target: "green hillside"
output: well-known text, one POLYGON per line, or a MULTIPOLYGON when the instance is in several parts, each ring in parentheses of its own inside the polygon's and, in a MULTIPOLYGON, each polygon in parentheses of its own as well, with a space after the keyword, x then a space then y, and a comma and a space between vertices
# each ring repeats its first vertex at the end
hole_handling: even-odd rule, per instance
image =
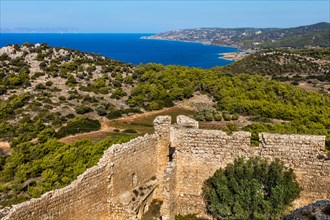
POLYGON ((289 50, 280 49, 270 50, 264 50, 250 55, 225 67, 224 66, 224 71, 234 74, 244 73, 255 74, 259 74, 278 81, 290 82, 296 85, 303 84, 309 85, 313 89, 321 91, 326 94, 330 94, 330 48, 325 48, 323 49, 311 49, 289 50))
MULTIPOLYGON (((24 44, 23 46, 13 45, 0 49, 0 84, 2 91, 0 98, 0 140, 11 142, 11 151, 7 153, 0 149, 0 205, 9 205, 40 196, 43 192, 65 186, 90 166, 94 165, 105 149, 113 144, 126 141, 135 136, 119 131, 101 142, 81 141, 70 144, 58 143, 58 138, 77 133, 99 129, 104 118, 110 119, 130 114, 161 109, 172 106, 176 101, 189 99, 198 93, 213 97, 215 110, 219 113, 251 118, 251 124, 240 129, 252 132, 253 143, 257 142, 257 132, 264 131, 281 133, 318 134, 327 136, 327 145, 329 149, 330 127, 330 97, 319 93, 306 91, 295 86, 271 80, 259 75, 251 74, 233 74, 220 68, 206 69, 150 64, 135 66, 112 60, 101 56, 68 49, 50 47, 44 44, 40 45, 24 44)), ((327 51, 314 54, 310 51, 299 51, 301 55, 328 59, 327 51)))

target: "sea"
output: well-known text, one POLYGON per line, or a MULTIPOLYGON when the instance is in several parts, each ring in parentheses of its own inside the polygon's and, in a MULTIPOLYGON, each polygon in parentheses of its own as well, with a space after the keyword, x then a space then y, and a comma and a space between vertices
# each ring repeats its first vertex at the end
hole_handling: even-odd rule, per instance
POLYGON ((97 54, 127 63, 131 63, 136 65, 150 63, 157 63, 165 65, 179 65, 192 67, 209 68, 216 66, 222 66, 230 64, 232 61, 226 60, 221 58, 222 53, 239 51, 235 48, 209 45, 198 43, 185 42, 162 40, 155 40, 141 39, 142 36, 148 36, 153 34, 81 34, 72 34, 66 33, 62 34, 30 33, 25 34, 7 33, 0 33, 0 47, 10 44, 22 44, 26 42, 31 43, 46 43, 51 46, 56 47, 61 47, 79 50, 85 52, 89 52, 97 54))

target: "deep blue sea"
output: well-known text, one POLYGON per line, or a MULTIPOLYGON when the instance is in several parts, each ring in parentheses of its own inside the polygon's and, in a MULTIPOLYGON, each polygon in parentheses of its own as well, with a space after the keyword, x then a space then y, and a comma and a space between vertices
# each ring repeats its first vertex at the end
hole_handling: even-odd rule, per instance
POLYGON ((2 47, 11 44, 21 44, 26 42, 33 43, 46 43, 51 46, 56 47, 56 46, 80 50, 84 52, 91 52, 128 63, 136 64, 153 62, 168 65, 172 64, 196 67, 209 68, 215 66, 222 66, 231 63, 230 61, 219 58, 220 53, 237 51, 236 48, 206 45, 198 43, 192 43, 172 41, 154 40, 150 40, 140 39, 141 36, 146 36, 151 34, 29 34, 18 34, 0 33, 0 46, 2 47))

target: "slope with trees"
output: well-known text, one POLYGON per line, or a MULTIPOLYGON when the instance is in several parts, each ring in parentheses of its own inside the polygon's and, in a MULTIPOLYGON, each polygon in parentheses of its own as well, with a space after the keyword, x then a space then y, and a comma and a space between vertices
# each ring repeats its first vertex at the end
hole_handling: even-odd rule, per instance
MULTIPOLYGON (((60 48, 52 48, 44 44, 38 45, 25 44, 21 46, 14 45, 1 49, 0 84, 3 92, 0 96, 0 139, 10 141, 12 150, 8 156, 0 152, 0 202, 5 205, 12 204, 37 196, 45 191, 66 185, 88 167, 94 164, 106 148, 112 144, 128 140, 127 134, 120 133, 102 143, 94 143, 83 141, 71 144, 59 143, 56 139, 73 133, 99 129, 99 122, 103 117, 114 118, 127 114, 160 109, 174 105, 175 101, 189 98, 199 93, 213 97, 215 104, 213 111, 202 111, 195 116, 219 120, 240 116, 268 119, 275 119, 279 121, 254 120, 252 124, 240 129, 251 131, 253 143, 258 140, 257 132, 264 131, 282 133, 318 134, 327 136, 327 145, 329 149, 330 113, 330 98, 323 94, 306 91, 297 87, 268 79, 259 75, 225 73, 222 68, 205 69, 176 66, 165 66, 158 64, 150 64, 133 66, 96 55, 60 48)), ((327 56, 321 53, 320 57, 327 56)))
POLYGON ((289 82, 293 83, 295 85, 300 85, 304 88, 308 88, 321 91, 328 94, 330 93, 330 48, 325 48, 323 49, 311 49, 289 50, 282 49, 266 50, 254 53, 242 59, 224 67, 224 71, 234 74, 246 73, 253 74, 259 74, 278 81, 289 82))

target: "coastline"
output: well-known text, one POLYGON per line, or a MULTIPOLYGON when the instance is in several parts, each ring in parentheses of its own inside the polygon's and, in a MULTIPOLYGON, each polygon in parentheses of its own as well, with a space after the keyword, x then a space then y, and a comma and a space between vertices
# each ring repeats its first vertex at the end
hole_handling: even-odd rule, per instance
POLYGON ((241 50, 238 48, 233 46, 223 45, 212 44, 211 42, 201 42, 193 41, 181 40, 173 39, 157 38, 147 38, 150 36, 143 36, 141 37, 140 38, 140 39, 147 40, 153 40, 170 41, 177 42, 192 43, 201 44, 205 45, 212 46, 224 47, 233 48, 237 50, 241 50))
POLYGON ((218 54, 220 55, 219 58, 232 61, 236 61, 242 59, 247 56, 255 52, 253 51, 237 51, 239 52, 234 52, 222 53, 218 54))
POLYGON ((190 41, 174 39, 156 38, 148 36, 143 36, 139 38, 145 40, 152 40, 171 41, 175 42, 194 43, 201 44, 210 46, 225 47, 236 49, 238 51, 233 52, 229 52, 219 53, 219 59, 221 59, 231 61, 236 61, 241 59, 255 52, 254 50, 241 50, 238 48, 233 46, 223 45, 212 44, 211 42, 204 42, 190 41))

